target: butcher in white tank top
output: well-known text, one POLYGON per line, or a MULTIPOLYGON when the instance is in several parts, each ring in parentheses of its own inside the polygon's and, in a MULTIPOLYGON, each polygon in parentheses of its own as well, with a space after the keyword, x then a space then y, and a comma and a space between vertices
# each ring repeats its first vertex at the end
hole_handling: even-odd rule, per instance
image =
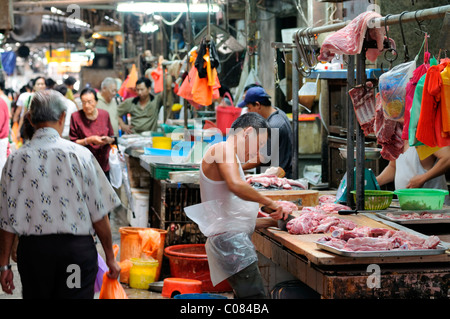
MULTIPOLYGON (((396 163, 395 180, 395 189, 406 189, 410 181, 414 176, 421 175, 428 171, 422 166, 419 156, 415 147, 408 147, 406 151, 397 158, 396 163)), ((448 190, 445 175, 441 175, 436 177, 429 180, 423 184, 422 188, 439 189, 448 190)), ((445 204, 448 205, 450 204, 450 200, 448 194, 445 198, 445 204)))

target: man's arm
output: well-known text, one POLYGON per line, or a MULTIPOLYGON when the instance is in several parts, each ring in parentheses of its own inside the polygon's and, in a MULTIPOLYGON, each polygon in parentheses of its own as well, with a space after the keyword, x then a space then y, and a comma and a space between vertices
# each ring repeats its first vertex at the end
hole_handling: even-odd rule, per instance
MULTIPOLYGON (((432 157, 437 159, 436 163, 425 173, 420 175, 415 176, 408 182, 407 188, 418 188, 422 187, 424 183, 434 178, 442 175, 446 173, 446 172, 450 167, 450 146, 447 146, 440 149, 433 154, 432 157)), ((426 169, 426 165, 422 165, 425 167, 426 169)))
POLYGON ((385 168, 376 178, 377 181, 380 186, 387 184, 394 181, 395 177, 396 168, 396 164, 395 161, 390 161, 388 165, 385 168))
POLYGON ((126 100, 119 105, 117 109, 118 121, 119 125, 123 131, 127 134, 132 134, 132 128, 131 123, 125 124, 125 123, 122 118, 122 116, 128 113, 129 113, 129 102, 130 101, 126 100))
POLYGON ((120 267, 115 259, 112 244, 112 238, 110 225, 108 216, 106 214, 103 218, 93 224, 96 233, 99 238, 105 253, 106 263, 109 268, 109 272, 107 276, 113 279, 117 279, 120 273, 120 267))
MULTIPOLYGON (((13 243, 15 238, 15 234, 0 229, 0 266, 4 266, 10 264, 10 257, 13 243)), ((11 270, 6 270, 1 272, 0 277, 0 281, 3 291, 8 294, 12 294, 15 287, 13 281, 13 274, 11 270)))

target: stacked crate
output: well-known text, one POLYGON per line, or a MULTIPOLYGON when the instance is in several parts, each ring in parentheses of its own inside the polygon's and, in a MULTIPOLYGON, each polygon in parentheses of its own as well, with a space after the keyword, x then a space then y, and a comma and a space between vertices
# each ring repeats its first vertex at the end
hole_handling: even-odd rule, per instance
POLYGON ((151 179, 151 194, 150 221, 151 227, 167 230, 166 241, 166 246, 180 244, 194 244, 206 242, 206 237, 200 231, 197 225, 187 217, 184 211, 185 207, 201 203, 199 184, 173 183, 163 180, 151 179))

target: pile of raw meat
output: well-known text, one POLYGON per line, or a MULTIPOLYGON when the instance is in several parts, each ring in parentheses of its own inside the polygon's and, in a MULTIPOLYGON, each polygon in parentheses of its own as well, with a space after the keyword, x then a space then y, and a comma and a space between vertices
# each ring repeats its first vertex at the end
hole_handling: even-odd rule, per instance
POLYGON ((276 189, 293 190, 304 190, 307 188, 303 184, 297 181, 291 179, 278 177, 275 175, 258 175, 256 176, 247 176, 246 180, 248 184, 255 188, 262 188, 271 189, 278 190, 276 189))
POLYGON ((300 216, 289 221, 286 226, 289 233, 295 235, 319 233, 327 233, 334 227, 340 227, 344 229, 350 230, 356 227, 356 224, 349 220, 343 219, 330 215, 329 213, 337 212, 336 210, 332 210, 332 208, 337 209, 337 205, 349 208, 343 205, 327 203, 313 207, 303 207, 300 212, 300 216))
POLYGON ((374 228, 363 226, 365 227, 359 227, 348 230, 336 227, 331 230, 331 236, 322 237, 317 242, 345 251, 374 251, 397 250, 435 249, 441 241, 437 236, 431 236, 426 239, 404 231, 398 231, 381 228, 374 228))
POLYGON ((386 216, 392 219, 404 220, 425 219, 437 219, 450 218, 450 214, 433 213, 427 212, 423 212, 421 213, 404 213, 406 214, 395 215, 391 213, 387 213, 386 216))
POLYGON ((381 155, 384 159, 391 161, 396 160, 403 151, 403 141, 401 137, 403 130, 403 123, 386 118, 383 110, 381 98, 378 92, 375 98, 372 82, 367 82, 365 86, 358 86, 352 89, 348 92, 352 101, 357 119, 365 135, 366 136, 372 133, 376 136, 378 144, 382 146, 381 155))
POLYGON ((319 196, 319 204, 330 203, 335 203, 336 201, 337 200, 335 195, 323 195, 319 196))

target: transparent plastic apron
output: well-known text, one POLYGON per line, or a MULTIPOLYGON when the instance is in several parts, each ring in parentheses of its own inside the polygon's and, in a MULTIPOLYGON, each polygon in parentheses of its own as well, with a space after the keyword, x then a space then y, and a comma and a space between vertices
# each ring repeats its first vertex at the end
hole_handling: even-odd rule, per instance
MULTIPOLYGON (((254 231, 259 207, 259 203, 246 201, 235 195, 226 188, 220 195, 220 199, 211 200, 195 205, 187 207, 184 210, 187 216, 199 226, 201 232, 208 238, 205 245, 212 282, 214 286, 245 268, 258 260, 255 249, 250 237, 254 231)), ((200 167, 200 173, 201 177, 205 178, 200 167)), ((245 178, 242 171, 241 178, 245 178)))

